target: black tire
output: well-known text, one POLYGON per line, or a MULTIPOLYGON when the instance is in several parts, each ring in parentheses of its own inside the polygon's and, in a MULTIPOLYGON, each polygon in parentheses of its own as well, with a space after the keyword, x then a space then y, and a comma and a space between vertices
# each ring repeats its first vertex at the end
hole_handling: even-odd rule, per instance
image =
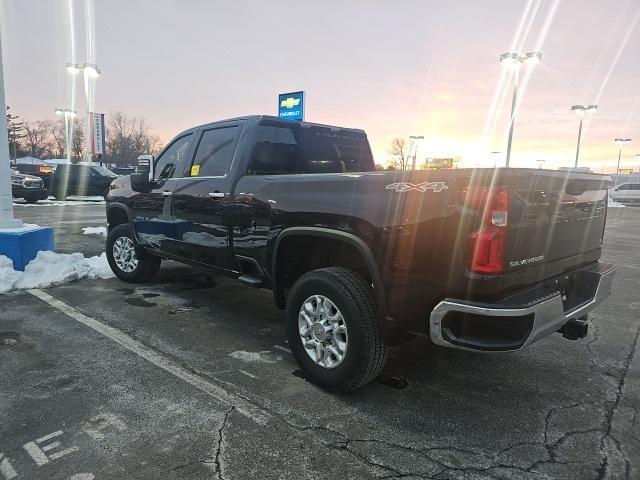
POLYGON ((289 345, 300 366, 309 380, 326 390, 334 392, 348 392, 366 384, 376 378, 384 366, 387 352, 378 318, 376 303, 371 287, 359 276, 351 270, 339 266, 314 270, 303 275, 296 281, 288 297, 286 314, 289 345), (327 298, 338 308, 346 324, 348 337, 346 352, 341 363, 331 369, 317 364, 309 355, 303 345, 298 324, 298 316, 305 301, 314 295, 321 295, 327 298))
POLYGON ((154 255, 150 254, 137 244, 130 224, 122 224, 116 226, 108 233, 106 243, 106 253, 109 264, 114 274, 120 279, 129 283, 136 283, 145 282, 151 279, 159 270, 161 263, 161 259, 154 255), (119 267, 114 256, 114 245, 120 237, 127 238, 133 243, 137 262, 137 266, 131 271, 125 271, 119 267))
POLYGON ((36 197, 24 197, 25 202, 31 204, 36 203, 40 199, 36 197))

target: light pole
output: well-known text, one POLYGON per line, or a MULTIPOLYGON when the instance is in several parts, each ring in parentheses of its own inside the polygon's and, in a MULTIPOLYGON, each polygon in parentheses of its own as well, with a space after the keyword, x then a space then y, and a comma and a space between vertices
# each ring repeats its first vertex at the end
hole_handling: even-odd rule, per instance
POLYGON ((69 119, 77 117, 77 111, 69 109, 55 108, 55 115, 64 115, 65 129, 65 144, 67 159, 70 163, 71 159, 71 146, 72 132, 70 128, 70 124, 69 119))
POLYGON ((18 228, 22 226, 22 221, 13 217, 13 205, 11 179, 10 161, 8 144, 6 110, 3 69, 1 49, 1 44, 0 47, 0 133, 0 166, 0 230, 5 229, 18 228))
MULTIPOLYGON (((615 137, 614 142, 619 145, 619 152, 616 171, 616 175, 618 176, 619 174, 621 158, 622 150, 624 144, 629 143, 631 142, 631 138, 616 138, 615 137)), ((616 177, 616 181, 617 183, 617 179, 616 177)))
POLYGON ((417 157, 418 143, 419 141, 424 140, 424 136, 408 136, 411 141, 409 152, 411 152, 412 147, 413 149, 412 171, 416 169, 416 163, 417 157))
POLYGON ((100 77, 101 71, 96 64, 86 63, 82 64, 72 63, 70 62, 65 64, 66 71, 74 77, 81 72, 83 73, 83 83, 85 96, 86 112, 85 140, 86 144, 86 160, 91 163, 91 141, 90 137, 91 133, 90 112, 91 108, 91 99, 92 89, 91 80, 100 77))
POLYGON ((578 135, 576 152, 575 163, 574 167, 576 168, 578 167, 579 153, 581 140, 581 136, 583 121, 584 114, 588 112, 594 111, 598 109, 598 105, 587 105, 589 106, 581 105, 575 105, 571 107, 571 111, 577 115, 578 115, 580 119, 579 124, 579 128, 578 135))
POLYGON ((492 151, 491 153, 493 158, 494 164, 494 168, 498 167, 497 166, 497 155, 501 154, 503 152, 501 151, 492 151))
POLYGON ((518 97, 519 71, 522 64, 526 63, 530 65, 534 65, 541 62, 542 53, 538 51, 534 52, 528 52, 523 55, 513 52, 508 52, 504 53, 499 56, 500 63, 508 67, 514 71, 513 80, 513 91, 508 139, 506 158, 506 167, 509 167, 513 133, 518 97))

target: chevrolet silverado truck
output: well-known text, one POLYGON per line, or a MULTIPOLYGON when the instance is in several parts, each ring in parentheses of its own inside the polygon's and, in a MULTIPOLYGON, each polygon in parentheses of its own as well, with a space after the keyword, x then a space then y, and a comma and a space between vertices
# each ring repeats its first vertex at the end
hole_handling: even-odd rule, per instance
POLYGON ((513 352, 556 332, 572 340, 587 335, 587 313, 609 296, 615 268, 599 262, 606 218, 609 177, 595 174, 519 168, 485 168, 412 171, 377 171, 365 131, 280 119, 267 116, 250 116, 206 124, 181 132, 157 157, 141 156, 137 173, 113 181, 107 197, 108 233, 106 251, 111 268, 118 278, 128 282, 149 281, 165 258, 228 275, 249 286, 270 289, 276 306, 285 311, 289 347, 309 380, 330 391, 350 391, 373 380, 384 366, 387 349, 423 333, 439 346, 483 352, 513 352))

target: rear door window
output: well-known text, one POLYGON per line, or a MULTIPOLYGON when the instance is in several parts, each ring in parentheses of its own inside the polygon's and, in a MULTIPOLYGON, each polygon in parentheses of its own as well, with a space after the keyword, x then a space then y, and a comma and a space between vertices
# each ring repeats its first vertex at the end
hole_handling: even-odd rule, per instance
POLYGON ((374 162, 365 133, 355 131, 311 125, 274 123, 259 125, 248 174, 259 175, 360 172, 375 170, 374 162))
POLYGON ((227 126, 205 130, 202 135, 196 151, 193 163, 187 175, 195 177, 225 176, 229 171, 235 150, 240 129, 240 126, 227 126))

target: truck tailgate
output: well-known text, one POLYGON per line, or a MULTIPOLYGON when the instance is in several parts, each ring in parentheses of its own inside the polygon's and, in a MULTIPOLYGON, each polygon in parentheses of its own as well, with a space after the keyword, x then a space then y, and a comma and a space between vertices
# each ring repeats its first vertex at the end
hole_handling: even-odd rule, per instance
POLYGON ((610 180, 606 176, 558 171, 536 170, 519 171, 514 169, 508 180, 509 194, 509 219, 504 266, 506 273, 533 270, 538 271, 538 279, 552 276, 579 265, 599 258, 607 210, 607 186, 610 180))

